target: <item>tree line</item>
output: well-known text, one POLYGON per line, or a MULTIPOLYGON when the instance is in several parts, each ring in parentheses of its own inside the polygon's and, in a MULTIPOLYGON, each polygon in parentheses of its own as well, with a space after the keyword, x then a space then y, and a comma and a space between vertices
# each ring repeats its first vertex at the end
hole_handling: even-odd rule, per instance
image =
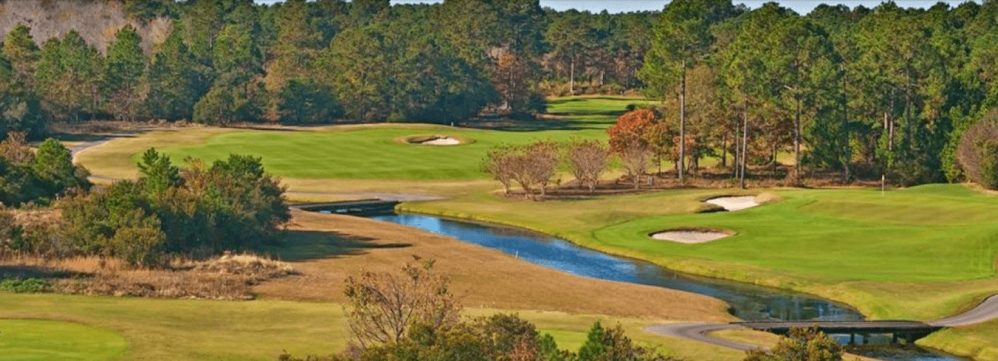
POLYGON ((404 119, 444 122, 465 119, 481 113, 528 114, 543 109, 542 79, 549 84, 587 76, 589 93, 614 83, 614 89, 635 88, 640 83, 635 76, 648 39, 642 32, 651 26, 651 13, 614 15, 571 12, 563 14, 540 6, 536 0, 451 0, 435 5, 390 5, 388 0, 291 0, 271 5, 256 4, 251 0, 144 1, 126 0, 123 7, 130 17, 144 22, 161 16, 173 22, 165 39, 148 53, 143 52, 141 35, 131 24, 118 29, 106 52, 100 52, 75 31, 38 43, 27 25, 20 24, 6 34, 0 59, 0 137, 10 130, 26 132, 33 138, 40 136, 46 121, 108 118, 185 120, 222 125, 236 121, 278 121, 289 124, 329 122, 342 118, 366 120, 404 119))
POLYGON ((968 2, 955 7, 940 3, 926 9, 905 9, 889 1, 873 8, 822 5, 803 16, 772 2, 750 11, 724 0, 680 0, 669 2, 657 20, 639 76, 648 95, 664 99, 663 116, 676 136, 677 174, 680 180, 697 170, 697 159, 717 155, 725 165, 729 153, 742 164, 775 165, 781 152, 792 153, 794 161, 788 179, 798 184, 806 168, 835 170, 847 181, 859 175, 870 178, 884 176, 891 182, 905 185, 946 180, 957 181, 965 177, 956 157, 961 132, 982 118, 998 100, 998 87, 995 82, 998 36, 998 1, 968 2))

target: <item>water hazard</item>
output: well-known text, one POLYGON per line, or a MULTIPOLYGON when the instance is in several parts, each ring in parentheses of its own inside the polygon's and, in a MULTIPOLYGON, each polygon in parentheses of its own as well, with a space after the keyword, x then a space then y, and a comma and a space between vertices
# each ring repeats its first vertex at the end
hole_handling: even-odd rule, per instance
MULTIPOLYGON (((776 320, 797 321, 816 320, 839 321, 863 320, 862 314, 846 306, 813 296, 799 293, 737 282, 680 274, 648 262, 610 255, 582 247, 554 237, 519 229, 449 219, 428 215, 377 212, 356 214, 370 218, 416 228, 501 251, 532 263, 585 277, 663 287, 711 296, 725 301, 731 306, 730 313, 744 320, 776 320)), ((893 347, 881 346, 858 352, 865 355, 889 361, 953 361, 959 358, 914 347, 893 347)), ((332 208, 311 208, 322 212, 353 213, 354 209, 348 210, 332 208)), ((884 342, 874 335, 868 340, 872 344, 884 342)))

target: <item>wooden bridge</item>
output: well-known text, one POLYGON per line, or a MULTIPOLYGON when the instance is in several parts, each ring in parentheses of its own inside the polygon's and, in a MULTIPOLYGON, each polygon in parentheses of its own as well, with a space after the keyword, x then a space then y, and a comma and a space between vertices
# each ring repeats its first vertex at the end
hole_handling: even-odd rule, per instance
POLYGON ((376 199, 364 199, 362 200, 338 202, 314 203, 296 205, 295 207, 306 211, 321 212, 337 214, 348 214, 352 215, 365 214, 372 214, 391 213, 399 202, 376 199))
POLYGON ((908 344, 912 342, 942 328, 943 327, 916 321, 883 320, 885 321, 802 321, 798 322, 774 321, 738 322, 732 324, 757 330, 786 335, 794 328, 816 328, 827 334, 850 334, 850 344, 855 344, 855 334, 862 335, 865 342, 870 334, 891 334, 893 343, 897 343, 901 340, 908 344))

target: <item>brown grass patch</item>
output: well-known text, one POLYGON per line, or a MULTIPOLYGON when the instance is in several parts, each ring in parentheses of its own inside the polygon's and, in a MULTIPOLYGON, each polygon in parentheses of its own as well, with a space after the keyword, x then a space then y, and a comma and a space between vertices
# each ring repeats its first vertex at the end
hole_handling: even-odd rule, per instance
POLYGON ((226 255, 204 261, 175 260, 169 267, 156 269, 140 269, 131 267, 119 260, 95 257, 79 257, 56 260, 51 260, 32 257, 10 257, 0 262, 0 278, 25 278, 32 277, 46 279, 52 286, 53 292, 73 294, 169 298, 186 298, 232 300, 253 299, 252 287, 268 280, 290 276, 297 274, 289 264, 250 254, 226 255))
POLYGON ((292 263, 303 276, 275 280, 257 285, 254 289, 260 296, 296 300, 343 302, 344 278, 362 271, 393 271, 414 256, 436 259, 436 270, 451 278, 453 289, 462 296, 465 306, 506 309, 526 309, 661 319, 725 321, 735 319, 725 311, 727 306, 721 301, 700 295, 655 287, 591 279, 568 274, 528 263, 498 251, 398 225, 350 216, 319 214, 295 210, 290 228, 294 233, 285 246, 273 252, 292 263))

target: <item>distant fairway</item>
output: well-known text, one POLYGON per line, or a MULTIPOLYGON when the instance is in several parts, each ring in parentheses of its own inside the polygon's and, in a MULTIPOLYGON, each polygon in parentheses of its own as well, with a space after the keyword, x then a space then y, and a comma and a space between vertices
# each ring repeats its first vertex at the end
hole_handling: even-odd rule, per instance
POLYGON ((587 138, 606 139, 605 130, 629 104, 649 102, 639 98, 605 97, 575 97, 554 99, 549 106, 549 115, 543 120, 498 125, 494 130, 407 123, 325 127, 298 131, 198 128, 149 132, 134 138, 118 139, 81 154, 79 161, 96 175, 117 178, 134 176, 135 164, 141 152, 154 146, 179 163, 188 156, 210 161, 224 158, 233 153, 260 156, 267 170, 278 176, 301 179, 406 180, 460 180, 483 179, 487 177, 480 169, 480 163, 489 149, 500 144, 522 144, 537 140, 567 141, 573 138, 587 138), (456 146, 433 146, 404 143, 404 138, 418 135, 443 135, 461 137, 470 143, 456 146))

